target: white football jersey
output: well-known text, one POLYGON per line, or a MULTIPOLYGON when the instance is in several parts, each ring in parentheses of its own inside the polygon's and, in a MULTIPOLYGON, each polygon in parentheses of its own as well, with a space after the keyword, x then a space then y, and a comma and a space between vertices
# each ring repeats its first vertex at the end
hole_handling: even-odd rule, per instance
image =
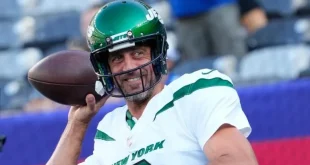
POLYGON ((131 119, 127 106, 120 107, 107 114, 98 125, 96 134, 93 154, 84 161, 81 165, 147 165, 151 164, 158 165, 169 165, 173 164, 180 165, 207 165, 208 161, 203 151, 203 147, 208 140, 217 130, 222 125, 226 123, 234 126, 246 137, 250 134, 251 128, 247 119, 241 107, 238 95, 229 77, 215 70, 203 69, 189 74, 185 74, 168 85, 158 94, 150 100, 139 120, 131 119))

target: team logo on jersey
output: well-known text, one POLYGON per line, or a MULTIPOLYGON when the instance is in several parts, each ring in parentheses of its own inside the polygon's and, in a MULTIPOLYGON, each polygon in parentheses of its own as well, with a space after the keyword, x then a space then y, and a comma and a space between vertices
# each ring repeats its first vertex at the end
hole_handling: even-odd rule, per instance
POLYGON ((145 155, 157 150, 164 148, 164 144, 165 140, 163 140, 158 142, 157 142, 153 144, 151 144, 134 152, 130 155, 129 155, 121 160, 120 160, 112 165, 127 165, 130 158, 132 159, 129 161, 134 161, 135 159, 143 157, 145 155))

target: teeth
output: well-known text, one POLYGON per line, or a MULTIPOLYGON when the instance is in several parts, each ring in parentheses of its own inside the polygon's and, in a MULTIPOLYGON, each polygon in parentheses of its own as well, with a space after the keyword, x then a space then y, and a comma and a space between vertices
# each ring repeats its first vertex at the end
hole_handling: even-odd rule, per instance
POLYGON ((132 81, 136 81, 141 79, 138 77, 137 78, 133 78, 126 80, 130 82, 132 81))

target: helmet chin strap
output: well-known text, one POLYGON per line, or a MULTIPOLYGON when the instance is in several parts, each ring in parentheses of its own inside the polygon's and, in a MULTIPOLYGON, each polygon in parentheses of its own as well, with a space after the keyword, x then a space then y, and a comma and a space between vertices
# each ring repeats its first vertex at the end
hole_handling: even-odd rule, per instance
POLYGON ((96 93, 100 95, 101 96, 105 95, 106 93, 105 88, 103 86, 101 81, 97 80, 95 84, 95 89, 96 93))

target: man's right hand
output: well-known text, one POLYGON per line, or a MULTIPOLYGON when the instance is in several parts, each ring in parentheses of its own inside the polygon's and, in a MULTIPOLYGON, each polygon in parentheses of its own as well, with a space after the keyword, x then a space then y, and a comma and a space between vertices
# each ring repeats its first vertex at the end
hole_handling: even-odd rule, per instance
POLYGON ((68 117, 68 121, 70 122, 83 124, 88 125, 92 118, 96 115, 99 110, 105 103, 109 96, 106 96, 96 103, 96 101, 94 95, 90 94, 88 94, 85 99, 86 99, 86 101, 87 105, 83 106, 72 106, 70 109, 68 117))

